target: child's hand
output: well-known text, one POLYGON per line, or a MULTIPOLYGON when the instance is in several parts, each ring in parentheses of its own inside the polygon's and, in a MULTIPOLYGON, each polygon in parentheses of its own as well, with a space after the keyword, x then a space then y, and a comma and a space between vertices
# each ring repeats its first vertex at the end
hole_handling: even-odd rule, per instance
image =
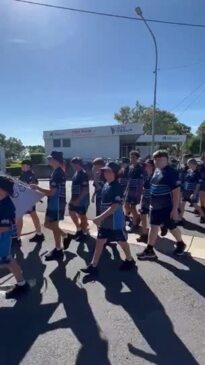
POLYGON ((97 226, 99 226, 101 223, 101 218, 99 217, 97 217, 93 219, 93 223, 97 226))
POLYGON ((34 184, 31 184, 30 187, 32 190, 38 190, 38 185, 34 184))

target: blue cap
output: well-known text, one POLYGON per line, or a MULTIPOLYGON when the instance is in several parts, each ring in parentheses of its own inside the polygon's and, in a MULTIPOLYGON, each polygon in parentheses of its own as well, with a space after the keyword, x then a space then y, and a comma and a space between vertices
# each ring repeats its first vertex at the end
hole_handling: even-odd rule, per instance
POLYGON ((59 162, 59 163, 63 163, 63 153, 59 151, 52 151, 50 155, 46 157, 48 158, 46 159, 53 159, 59 162))
POLYGON ((114 173, 118 173, 120 169, 120 167, 117 163, 113 162, 111 162, 107 163, 103 168, 100 169, 103 170, 110 170, 114 173))

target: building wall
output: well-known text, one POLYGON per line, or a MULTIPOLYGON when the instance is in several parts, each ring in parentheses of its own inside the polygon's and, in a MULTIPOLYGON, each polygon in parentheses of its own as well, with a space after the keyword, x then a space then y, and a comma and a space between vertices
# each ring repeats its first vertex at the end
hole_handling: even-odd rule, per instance
POLYGON ((75 138, 71 138, 71 147, 62 148, 64 147, 57 148, 53 147, 53 138, 45 138, 45 148, 47 156, 52 150, 58 150, 63 152, 65 158, 71 158, 75 156, 81 156, 85 160, 91 160, 96 157, 103 157, 115 159, 119 158, 119 153, 120 145, 119 136, 110 136, 106 137, 104 136, 98 137, 75 138))

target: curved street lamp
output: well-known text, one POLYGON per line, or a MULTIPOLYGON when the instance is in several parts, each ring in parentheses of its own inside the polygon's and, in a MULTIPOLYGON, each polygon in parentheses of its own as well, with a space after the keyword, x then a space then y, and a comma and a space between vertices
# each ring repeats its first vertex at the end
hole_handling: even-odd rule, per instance
POLYGON ((154 88, 154 95, 153 108, 152 127, 152 135, 151 152, 153 155, 155 143, 155 126, 156 114, 157 96, 157 90, 158 72, 158 51, 157 42, 155 36, 153 32, 143 15, 143 13, 140 7, 136 7, 135 10, 136 13, 143 21, 152 37, 154 43, 155 53, 155 68, 154 73, 155 77, 154 88))

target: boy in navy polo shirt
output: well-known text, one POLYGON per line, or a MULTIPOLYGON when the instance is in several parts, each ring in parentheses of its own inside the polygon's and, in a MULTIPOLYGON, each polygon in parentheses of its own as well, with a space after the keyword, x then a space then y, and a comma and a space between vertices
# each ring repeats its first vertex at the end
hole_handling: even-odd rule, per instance
POLYGON ((110 242, 114 241, 118 242, 125 254, 126 260, 121 263, 120 270, 132 270, 135 266, 135 262, 132 257, 129 246, 127 242, 127 235, 125 229, 125 219, 122 204, 123 192, 119 182, 118 181, 118 176, 120 167, 114 162, 109 162, 103 169, 104 175, 107 182, 104 186, 102 192, 102 197, 101 214, 92 221, 98 226, 98 236, 97 240, 94 255, 91 264, 86 268, 81 270, 85 273, 90 274, 96 275, 98 271, 97 267, 103 251, 104 246, 109 240, 110 242))
POLYGON ((133 220, 133 226, 138 228, 140 220, 140 216, 138 213, 136 206, 140 204, 143 186, 143 182, 144 174, 142 166, 139 162, 140 156, 139 152, 137 151, 131 151, 130 154, 130 166, 128 176, 128 182, 125 197, 125 205, 126 215, 132 214, 133 220))
POLYGON ((89 188, 89 180, 88 176, 86 172, 82 166, 82 159, 78 157, 74 157, 71 162, 74 171, 74 175, 72 179, 72 184, 71 199, 69 205, 69 213, 72 220, 76 227, 76 233, 74 237, 76 241, 82 241, 87 238, 88 226, 88 222, 86 214, 90 203, 89 188))
POLYGON ((22 270, 15 260, 11 256, 12 231, 12 227, 15 222, 15 207, 10 197, 13 195, 13 186, 14 184, 12 180, 4 176, 0 176, 0 267, 7 267, 14 276, 17 282, 16 286, 10 290, 6 292, 6 299, 15 298, 27 292, 30 288, 29 284, 25 280, 22 274, 22 270))
POLYGON ((102 189, 105 183, 104 175, 103 174, 101 170, 102 166, 103 168, 105 164, 103 159, 101 158, 97 158, 93 161, 92 166, 93 164, 92 170, 94 182, 93 185, 95 189, 92 199, 92 203, 94 203, 95 200, 96 202, 96 216, 100 215, 101 209, 101 203, 102 193, 102 189))
POLYGON ((156 242, 158 235, 159 228, 162 224, 169 229, 176 240, 176 248, 174 252, 177 255, 183 255, 186 246, 182 240, 181 233, 177 226, 179 202, 180 198, 180 184, 178 171, 168 165, 168 153, 165 151, 156 151, 153 156, 155 165, 155 171, 151 180, 151 189, 150 222, 151 227, 149 233, 148 240, 148 244, 146 248, 142 253, 138 254, 138 260, 156 259, 157 257, 153 248, 156 242))
POLYGON ((142 242, 147 243, 148 238, 147 217, 149 214, 150 209, 151 193, 150 191, 151 187, 151 180, 155 169, 154 162, 154 161, 150 159, 145 161, 144 166, 145 175, 144 176, 144 183, 142 195, 141 204, 141 208, 140 210, 141 216, 142 232, 140 236, 137 240, 137 242, 142 242))
POLYGON ((199 195, 200 193, 200 202, 201 208, 205 214, 205 153, 203 153, 201 157, 201 162, 202 162, 199 168, 200 170, 201 179, 200 190, 199 195))
POLYGON ((62 231, 59 226, 59 221, 64 220, 65 211, 66 203, 66 176, 65 172, 63 156, 62 152, 53 151, 50 156, 46 157, 48 158, 49 165, 53 168, 53 172, 49 183, 50 187, 49 189, 45 189, 41 188, 37 185, 31 185, 32 188, 41 192, 48 197, 46 214, 45 221, 45 227, 53 232, 55 243, 55 248, 49 253, 45 257, 46 261, 62 259, 64 257, 61 242, 63 237, 64 243, 63 241, 64 246, 70 243, 71 238, 62 231), (67 244, 67 240, 69 241, 67 244))
POLYGON ((186 202, 189 202, 194 206, 195 210, 199 212, 201 218, 200 221, 201 223, 205 223, 205 215, 204 211, 200 208, 198 204, 199 200, 199 192, 202 181, 200 171, 198 167, 197 161, 192 158, 187 161, 188 169, 183 180, 182 201, 180 211, 181 209, 180 216, 181 221, 183 218, 186 202))
MULTIPOLYGON (((31 160, 26 160, 22 161, 22 172, 20 176, 19 180, 29 185, 34 184, 38 184, 38 180, 32 170, 32 164, 31 160)), ((44 235, 42 234, 40 221, 38 216, 36 212, 36 207, 34 206, 31 211, 27 212, 31 217, 32 220, 36 231, 36 234, 29 241, 29 242, 33 242, 42 243, 45 239, 44 235)), ((23 217, 22 219, 18 219, 17 225, 18 235, 18 241, 20 244, 20 238, 22 230, 23 224, 23 217)))

